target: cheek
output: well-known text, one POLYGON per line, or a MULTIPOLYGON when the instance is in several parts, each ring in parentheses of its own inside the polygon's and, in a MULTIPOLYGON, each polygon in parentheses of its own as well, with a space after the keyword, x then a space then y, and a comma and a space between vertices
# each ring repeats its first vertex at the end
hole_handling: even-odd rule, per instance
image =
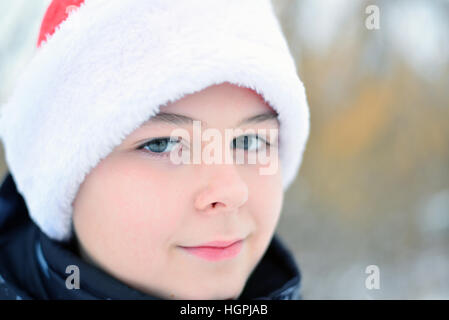
POLYGON ((271 234, 276 226, 280 216, 282 208, 284 195, 280 176, 275 175, 271 176, 259 176, 255 177, 251 183, 250 192, 250 206, 261 234, 271 234))
POLYGON ((74 220, 80 239, 93 254, 117 259, 128 258, 139 260, 157 256, 169 241, 177 227, 177 221, 181 220, 175 215, 182 214, 179 201, 173 201, 173 196, 169 191, 171 189, 163 170, 151 168, 146 162, 131 160, 120 160, 108 157, 92 171, 83 184, 74 206, 74 220))

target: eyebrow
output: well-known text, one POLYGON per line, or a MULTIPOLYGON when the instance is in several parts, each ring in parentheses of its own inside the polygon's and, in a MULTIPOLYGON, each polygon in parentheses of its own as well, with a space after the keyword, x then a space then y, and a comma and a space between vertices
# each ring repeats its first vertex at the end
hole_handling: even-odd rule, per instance
MULTIPOLYGON (((193 124, 193 121, 199 121, 207 126, 206 122, 183 115, 174 113, 160 112, 152 117, 145 123, 147 124, 157 122, 163 122, 178 125, 183 125, 187 124, 189 125, 193 124)), ((266 121, 275 121, 279 124, 278 113, 275 111, 270 111, 252 116, 244 119, 238 122, 236 126, 241 126, 245 124, 256 123, 260 123, 266 121)))

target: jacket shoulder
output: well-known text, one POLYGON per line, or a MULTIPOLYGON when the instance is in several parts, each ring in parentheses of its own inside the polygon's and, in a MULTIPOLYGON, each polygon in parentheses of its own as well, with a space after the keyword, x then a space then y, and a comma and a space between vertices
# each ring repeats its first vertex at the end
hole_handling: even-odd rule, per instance
POLYGON ((28 300, 33 299, 32 297, 27 294, 22 290, 21 290, 11 283, 5 280, 3 276, 0 273, 0 300, 28 300))

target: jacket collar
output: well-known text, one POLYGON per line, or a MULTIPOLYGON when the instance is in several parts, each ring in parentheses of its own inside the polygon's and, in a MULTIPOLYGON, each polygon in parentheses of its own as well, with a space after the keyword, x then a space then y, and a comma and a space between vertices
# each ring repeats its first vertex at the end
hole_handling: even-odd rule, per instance
MULTIPOLYGON (((8 172, 0 188, 0 261, 9 261, 5 264, 0 264, 0 272, 3 276, 4 282, 11 281, 10 286, 19 288, 22 295, 26 292, 30 298, 47 299, 143 299, 158 300, 158 297, 145 294, 130 287, 80 258, 74 241, 67 243, 57 242, 47 237, 30 219, 22 196, 18 193, 12 176, 8 172), (70 273, 66 273, 66 267, 74 264, 79 268, 81 281, 79 290, 69 290, 66 286, 66 280, 70 273)), ((291 253, 275 233, 266 252, 250 276, 241 295, 238 300, 295 300, 301 298, 299 293, 301 276, 300 271, 291 253)))

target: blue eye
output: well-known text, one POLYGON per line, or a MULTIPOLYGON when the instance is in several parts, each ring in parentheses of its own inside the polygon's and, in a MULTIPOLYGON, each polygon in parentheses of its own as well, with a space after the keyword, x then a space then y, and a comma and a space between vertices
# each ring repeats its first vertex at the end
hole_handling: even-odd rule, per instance
POLYGON ((237 138, 233 140, 232 144, 233 148, 241 148, 247 151, 251 151, 258 150, 264 145, 269 146, 270 144, 265 140, 257 135, 245 135, 243 136, 237 137, 237 138))
MULTIPOLYGON (((184 148, 182 142, 182 138, 164 137, 160 137, 151 140, 137 147, 137 150, 140 150, 151 157, 158 158, 168 158, 174 147, 184 148)), ((261 149, 271 145, 266 140, 257 135, 243 135, 232 140, 232 146, 235 150, 235 148, 243 149, 246 151, 257 151, 261 149)))
POLYGON ((169 154, 173 149, 173 147, 180 143, 180 139, 178 138, 166 137, 161 137, 163 138, 158 138, 150 140, 150 141, 145 143, 137 148, 138 150, 142 150, 142 149, 146 150, 145 152, 150 154, 151 156, 160 157, 168 156, 169 154))

